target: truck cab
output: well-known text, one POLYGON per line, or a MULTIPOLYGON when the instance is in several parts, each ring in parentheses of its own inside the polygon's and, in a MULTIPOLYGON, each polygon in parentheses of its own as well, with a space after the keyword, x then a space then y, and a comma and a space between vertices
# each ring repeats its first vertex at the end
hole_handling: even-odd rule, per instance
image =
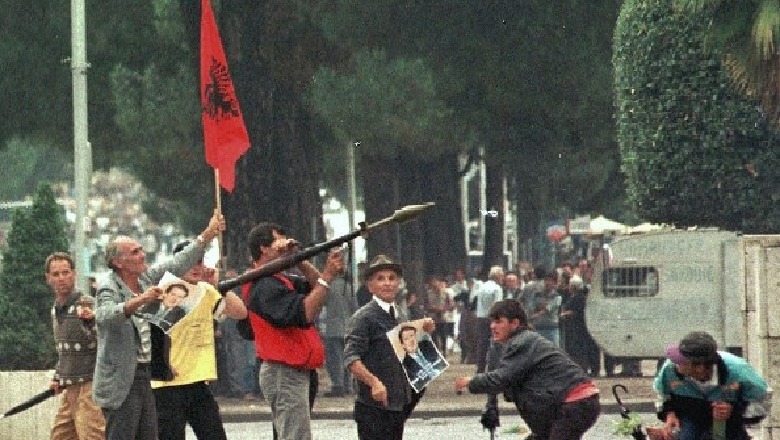
POLYGON ((585 312, 588 330, 599 346, 608 354, 617 357, 641 359, 662 358, 668 345, 677 342, 687 333, 694 330, 706 331, 713 335, 721 348, 736 352, 741 352, 743 324, 741 299, 744 287, 742 261, 739 254, 741 236, 734 232, 715 230, 670 230, 620 237, 614 240, 595 263, 593 278, 585 312))

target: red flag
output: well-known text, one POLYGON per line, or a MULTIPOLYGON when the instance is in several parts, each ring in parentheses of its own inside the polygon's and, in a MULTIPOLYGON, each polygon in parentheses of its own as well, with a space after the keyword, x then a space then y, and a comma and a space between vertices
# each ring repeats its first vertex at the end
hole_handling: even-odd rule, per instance
POLYGON ((235 184, 235 163, 246 151, 250 145, 248 135, 228 67, 211 6, 209 0, 202 0, 201 35, 201 96, 206 162, 212 167, 219 170, 219 183, 228 193, 233 191, 235 184))

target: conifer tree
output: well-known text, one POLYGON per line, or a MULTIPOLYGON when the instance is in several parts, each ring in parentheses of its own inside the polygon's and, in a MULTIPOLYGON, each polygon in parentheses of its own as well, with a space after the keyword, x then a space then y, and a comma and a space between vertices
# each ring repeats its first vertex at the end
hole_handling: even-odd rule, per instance
POLYGON ((31 208, 18 209, 13 216, 12 227, 8 237, 8 247, 3 256, 3 267, 0 276, 0 320, 3 324, 0 334, 0 370, 51 368, 56 358, 52 332, 50 312, 53 297, 50 288, 45 284, 44 261, 49 254, 59 251, 68 251, 66 224, 63 209, 57 204, 51 185, 43 184, 38 189, 31 208))

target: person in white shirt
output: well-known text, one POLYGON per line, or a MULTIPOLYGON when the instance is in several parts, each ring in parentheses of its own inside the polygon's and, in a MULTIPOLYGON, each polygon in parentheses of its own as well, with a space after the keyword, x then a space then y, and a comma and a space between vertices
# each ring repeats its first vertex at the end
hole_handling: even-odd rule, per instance
POLYGON ((488 314, 491 307, 498 301, 502 300, 503 294, 502 286, 504 277, 504 269, 500 266, 492 266, 489 272, 488 280, 475 287, 473 296, 476 298, 477 304, 476 310, 477 326, 477 344, 476 351, 477 373, 484 372, 486 367, 487 352, 490 345, 491 334, 490 325, 491 321, 488 314))

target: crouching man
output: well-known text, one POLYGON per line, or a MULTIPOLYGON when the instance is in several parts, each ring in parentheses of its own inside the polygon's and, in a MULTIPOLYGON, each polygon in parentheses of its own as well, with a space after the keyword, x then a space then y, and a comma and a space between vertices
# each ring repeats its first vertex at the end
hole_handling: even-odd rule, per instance
POLYGON ((491 332, 493 341, 504 344, 503 354, 496 368, 491 371, 471 377, 459 377, 455 381, 456 390, 468 389, 471 393, 494 394, 503 393, 506 400, 514 402, 519 412, 533 433, 534 440, 579 440, 595 423, 600 413, 598 388, 592 383, 587 373, 552 342, 528 328, 526 313, 517 301, 509 299, 497 302, 489 310, 491 332))

